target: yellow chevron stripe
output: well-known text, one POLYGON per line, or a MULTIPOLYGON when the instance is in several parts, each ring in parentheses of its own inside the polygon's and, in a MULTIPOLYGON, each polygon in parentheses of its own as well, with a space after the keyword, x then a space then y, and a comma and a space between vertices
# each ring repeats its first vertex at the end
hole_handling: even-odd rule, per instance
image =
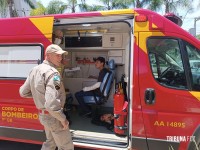
POLYGON ((200 102, 200 92, 190 92, 195 98, 196 96, 196 100, 197 98, 200 102))
POLYGON ((139 35, 141 39, 142 39, 144 40, 140 40, 139 43, 140 48, 147 54, 147 50, 146 43, 148 37, 153 36, 163 36, 165 35, 161 32, 141 32, 143 33, 139 33, 141 34, 139 35))
POLYGON ((120 9, 118 10, 114 10, 104 11, 100 11, 101 14, 105 16, 106 15, 111 15, 124 14, 133 14, 134 12, 134 10, 132 9, 120 9))
POLYGON ((40 30, 43 35, 51 42, 52 41, 52 37, 53 25, 54 17, 43 17, 39 18, 29 18, 32 23, 39 29, 37 30, 40 30))

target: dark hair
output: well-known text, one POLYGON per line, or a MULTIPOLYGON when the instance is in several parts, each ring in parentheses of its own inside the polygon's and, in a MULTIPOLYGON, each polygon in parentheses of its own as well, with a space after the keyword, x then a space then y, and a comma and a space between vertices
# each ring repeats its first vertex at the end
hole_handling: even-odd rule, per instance
POLYGON ((100 62, 105 64, 105 58, 103 57, 99 57, 94 60, 96 61, 100 61, 100 62))
POLYGON ((92 118, 91 123, 96 125, 99 126, 103 126, 107 128, 108 130, 113 131, 114 129, 114 120, 111 120, 111 124, 104 121, 100 121, 102 120, 100 119, 103 114, 97 114, 95 113, 92 118))

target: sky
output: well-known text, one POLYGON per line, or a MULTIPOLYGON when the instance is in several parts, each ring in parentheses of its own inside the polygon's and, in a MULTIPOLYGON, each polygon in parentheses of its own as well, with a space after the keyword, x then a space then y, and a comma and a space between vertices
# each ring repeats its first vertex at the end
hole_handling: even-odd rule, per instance
MULTIPOLYGON (((200 1, 200 0, 194 0, 192 3, 192 4, 196 10, 193 11, 195 12, 190 12, 192 13, 185 11, 187 10, 181 9, 183 10, 178 10, 179 16, 182 16, 183 22, 182 28, 188 31, 189 29, 194 28, 194 18, 200 17, 200 9, 197 9, 198 2, 200 1)), ((200 34, 200 20, 196 22, 196 31, 197 33, 195 34, 200 34)), ((51 0, 40 0, 45 7, 46 7, 51 0)), ((88 1, 90 5, 93 4, 95 4, 97 0, 87 0, 87 3, 88 1)), ((60 0, 66 3, 67 0, 60 0)), ((161 15, 164 15, 164 12, 160 12, 161 15)))

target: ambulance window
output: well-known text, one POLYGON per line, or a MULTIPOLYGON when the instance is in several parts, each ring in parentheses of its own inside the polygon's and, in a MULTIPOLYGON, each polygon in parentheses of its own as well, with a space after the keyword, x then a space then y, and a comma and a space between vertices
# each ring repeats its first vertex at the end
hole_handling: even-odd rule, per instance
POLYGON ((41 45, 0 45, 0 78, 20 78, 18 77, 26 78, 31 69, 32 68, 40 63, 42 59, 42 49, 41 45))
POLYGON ((200 50, 197 49, 193 46, 187 43, 186 44, 186 49, 188 54, 190 69, 192 77, 192 90, 199 91, 200 91, 200 50))
POLYGON ((147 42, 147 45, 148 51, 151 67, 152 73, 154 77, 161 85, 166 86, 172 88, 183 89, 187 89, 186 79, 181 56, 178 40, 174 39, 166 38, 149 38, 147 42))

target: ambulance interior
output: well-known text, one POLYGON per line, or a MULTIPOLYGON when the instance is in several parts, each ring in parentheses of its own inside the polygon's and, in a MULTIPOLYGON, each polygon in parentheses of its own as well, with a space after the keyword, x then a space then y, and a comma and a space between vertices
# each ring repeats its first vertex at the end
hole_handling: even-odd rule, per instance
MULTIPOLYGON (((64 69, 63 76, 64 85, 67 90, 68 103, 72 106, 69 110, 70 120, 71 118, 72 123, 69 127, 73 137, 73 141, 87 143, 114 146, 126 146, 128 142, 127 134, 129 129, 127 128, 128 120, 128 115, 124 117, 124 128, 120 134, 116 134, 114 130, 112 131, 108 129, 104 126, 98 125, 91 123, 92 118, 85 117, 79 116, 79 105, 74 95, 76 92, 81 91, 84 87, 92 85, 96 83, 97 79, 89 78, 89 76, 98 76, 99 70, 95 68, 94 61, 98 56, 104 57, 107 62, 114 59, 115 66, 114 70, 115 74, 112 85, 110 90, 108 99, 104 104, 98 105, 91 105, 94 111, 98 110, 102 114, 106 113, 110 113, 114 114, 114 96, 116 89, 116 84, 120 82, 122 78, 127 83, 126 90, 128 98, 130 94, 129 89, 130 91, 130 60, 131 52, 130 50, 132 38, 132 25, 130 19, 126 17, 122 17, 120 20, 110 19, 100 19, 104 22, 98 20, 98 18, 88 18, 84 19, 84 23, 80 18, 71 20, 65 19, 55 20, 53 31, 60 30, 64 33, 63 41, 60 46, 65 50, 68 51, 67 59, 69 59, 67 64, 64 69)), ((108 65, 105 65, 106 68, 109 68, 108 65)), ((128 112, 128 105, 126 110, 128 112)))

